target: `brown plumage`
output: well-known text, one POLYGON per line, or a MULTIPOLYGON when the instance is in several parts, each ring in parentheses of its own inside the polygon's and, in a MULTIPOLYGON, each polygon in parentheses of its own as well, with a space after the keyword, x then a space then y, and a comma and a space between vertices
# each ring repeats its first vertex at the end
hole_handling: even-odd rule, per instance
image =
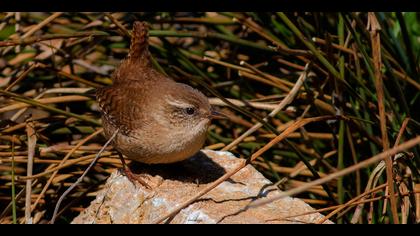
POLYGON ((211 118, 211 108, 207 98, 200 92, 187 85, 178 83, 155 70, 152 65, 148 48, 148 29, 146 24, 141 22, 134 22, 130 51, 128 56, 116 70, 112 76, 114 85, 98 89, 96 94, 98 103, 101 110, 105 137, 109 139, 118 127, 119 131, 113 142, 114 147, 128 158, 142 163, 169 163, 183 160, 192 156, 199 151, 205 140, 206 134, 211 118))

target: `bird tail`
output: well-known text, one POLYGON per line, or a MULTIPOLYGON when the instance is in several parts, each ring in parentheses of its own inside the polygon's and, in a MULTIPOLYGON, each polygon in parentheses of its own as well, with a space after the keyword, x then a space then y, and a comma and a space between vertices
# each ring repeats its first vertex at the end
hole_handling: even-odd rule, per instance
POLYGON ((139 62, 139 61, 145 64, 149 63, 150 61, 150 54, 148 48, 148 26, 146 22, 135 21, 133 25, 132 35, 130 48, 129 55, 129 60, 139 62))

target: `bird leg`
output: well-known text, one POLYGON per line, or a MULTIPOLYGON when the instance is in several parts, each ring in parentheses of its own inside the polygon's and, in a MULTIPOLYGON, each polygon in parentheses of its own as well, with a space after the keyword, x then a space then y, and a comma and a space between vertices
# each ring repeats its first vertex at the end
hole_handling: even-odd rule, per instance
POLYGON ((138 174, 133 173, 126 163, 124 159, 122 154, 118 152, 118 154, 123 166, 122 171, 126 177, 130 180, 130 182, 136 185, 136 182, 140 184, 148 189, 152 189, 149 184, 146 183, 143 179, 144 175, 138 174))

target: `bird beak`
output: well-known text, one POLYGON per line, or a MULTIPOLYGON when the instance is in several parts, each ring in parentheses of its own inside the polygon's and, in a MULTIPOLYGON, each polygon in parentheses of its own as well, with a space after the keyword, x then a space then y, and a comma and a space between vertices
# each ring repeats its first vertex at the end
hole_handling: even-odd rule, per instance
POLYGON ((212 107, 211 112, 209 118, 212 119, 228 119, 230 118, 226 115, 220 112, 215 110, 212 107))

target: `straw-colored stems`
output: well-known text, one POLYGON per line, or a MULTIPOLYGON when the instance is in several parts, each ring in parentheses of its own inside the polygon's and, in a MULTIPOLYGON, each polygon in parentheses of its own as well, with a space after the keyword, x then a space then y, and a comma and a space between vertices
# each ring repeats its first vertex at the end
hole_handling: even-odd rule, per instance
MULTIPOLYGON (((35 149, 37 140, 36 132, 32 122, 29 121, 27 124, 27 128, 28 148, 28 152, 27 171, 27 175, 28 177, 32 176, 33 166, 33 162, 35 153, 35 149)), ((31 211, 31 205, 32 183, 32 179, 28 179, 27 181, 26 179, 26 188, 25 209, 25 223, 28 224, 32 224, 31 211)))
POLYGON ((0 90, 0 94, 6 95, 17 101, 29 104, 35 106, 40 107, 46 110, 60 114, 67 116, 72 117, 100 126, 101 124, 97 121, 84 116, 65 111, 64 111, 60 109, 49 106, 46 105, 32 99, 26 98, 20 95, 2 90, 0 90))
MULTIPOLYGON (((287 105, 291 103, 294 99, 299 91, 305 80, 307 75, 307 71, 305 70, 299 78, 298 80, 292 89, 291 89, 289 93, 277 106, 268 116, 269 117, 273 117, 279 112, 287 105)), ((222 149, 222 150, 227 151, 225 150, 230 150, 237 145, 244 139, 260 128, 262 127, 262 123, 259 122, 236 139, 231 143, 222 149)), ((268 120, 267 117, 263 120, 266 121, 268 120)), ((305 69, 309 69, 306 67, 309 65, 306 65, 305 69)))
POLYGON ((23 39, 7 41, 4 41, 0 42, 0 47, 23 45, 33 44, 38 42, 56 39, 64 39, 71 38, 86 37, 105 36, 109 36, 109 34, 105 32, 95 31, 86 31, 84 32, 77 32, 70 34, 56 34, 37 36, 33 36, 23 39))
MULTIPOLYGON (((375 86, 377 94, 381 133, 382 137, 382 146, 385 151, 389 149, 389 142, 388 140, 385 109, 384 98, 384 90, 383 85, 381 68, 382 64, 381 55, 381 44, 379 31, 381 30, 380 26, 376 18, 374 13, 369 13, 368 16, 370 24, 369 26, 371 34, 371 39, 375 79, 375 86)), ((391 210, 393 217, 393 221, 398 224, 399 222, 398 214, 397 209, 397 202, 394 193, 394 182, 392 170, 392 160, 390 155, 389 158, 385 158, 388 189, 390 194, 391 210)))
POLYGON ((14 143, 12 140, 12 160, 11 181, 11 186, 12 210, 12 216, 13 224, 16 224, 17 222, 16 209, 16 202, 15 185, 15 173, 14 168, 15 170, 14 153, 14 143))
MULTIPOLYGON (((58 165, 57 168, 61 168, 64 164, 71 156, 74 152, 84 144, 99 134, 103 132, 103 129, 101 128, 96 131, 82 140, 67 153, 67 154, 61 161, 58 165)), ((39 195, 32 208, 33 209, 35 209, 38 203, 48 189, 54 178, 57 174, 59 170, 60 169, 58 169, 54 171, 47 182, 39 195)))
POLYGON ((281 193, 277 196, 266 199, 261 200, 257 200, 251 203, 249 207, 254 207, 261 206, 285 197, 295 195, 305 191, 311 187, 326 183, 330 181, 339 177, 344 176, 360 169, 366 167, 384 159, 391 155, 401 152, 420 144, 420 136, 416 137, 404 143, 393 148, 376 155, 368 159, 351 166, 322 178, 308 183, 297 188, 292 189, 281 193))

